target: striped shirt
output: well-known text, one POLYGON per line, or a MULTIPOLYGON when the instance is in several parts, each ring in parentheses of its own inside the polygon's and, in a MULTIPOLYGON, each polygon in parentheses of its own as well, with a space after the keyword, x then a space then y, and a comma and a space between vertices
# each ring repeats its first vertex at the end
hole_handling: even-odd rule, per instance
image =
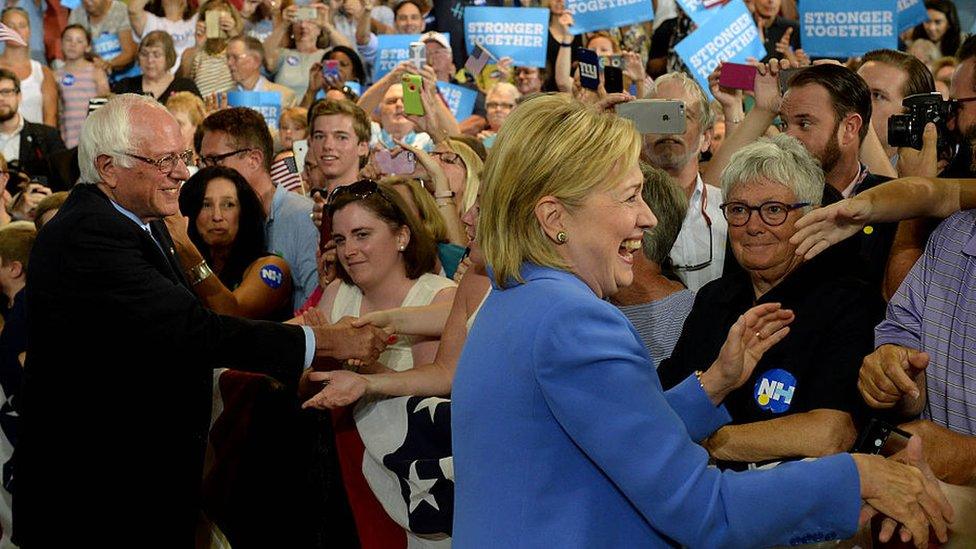
POLYGON ((695 293, 686 289, 674 293, 662 299, 639 305, 621 306, 619 308, 634 326, 653 360, 656 367, 665 359, 670 356, 681 334, 685 320, 688 316, 694 303, 695 293))
POLYGON ((88 113, 89 101, 97 95, 94 77, 94 65, 89 62, 83 70, 69 71, 63 68, 59 69, 55 72, 56 80, 59 89, 62 103, 60 111, 60 121, 61 135, 66 147, 71 148, 77 145, 83 123, 88 113))
POLYGON ((225 92, 234 89, 235 85, 229 70, 225 53, 211 55, 201 50, 196 52, 192 63, 191 76, 200 92, 201 96, 205 98, 209 95, 216 92, 225 92))
POLYGON ((930 362, 925 371, 927 404, 922 416, 957 433, 976 435, 976 209, 956 213, 943 222, 931 236, 924 252, 889 303, 886 318, 876 329, 875 345, 894 344, 925 351, 930 354, 930 362))

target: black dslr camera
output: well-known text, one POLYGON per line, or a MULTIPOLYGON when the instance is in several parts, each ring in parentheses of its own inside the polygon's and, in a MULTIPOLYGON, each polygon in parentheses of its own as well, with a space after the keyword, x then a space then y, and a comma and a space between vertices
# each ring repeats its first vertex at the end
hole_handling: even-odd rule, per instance
POLYGON ((936 124, 938 136, 938 154, 940 158, 951 156, 954 143, 953 138, 947 127, 947 122, 953 114, 956 106, 955 100, 944 100, 939 91, 912 95, 904 98, 902 105, 908 110, 905 114, 892 115, 889 119, 888 126, 888 144, 895 147, 910 147, 921 151, 923 144, 923 134, 926 124, 930 122, 936 124))

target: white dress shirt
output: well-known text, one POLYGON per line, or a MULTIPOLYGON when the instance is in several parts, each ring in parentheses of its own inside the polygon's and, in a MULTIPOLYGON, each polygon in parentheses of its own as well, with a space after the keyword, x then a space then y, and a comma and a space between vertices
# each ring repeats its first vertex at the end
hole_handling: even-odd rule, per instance
POLYGON ((20 154, 20 135, 24 127, 24 118, 18 114, 19 122, 17 127, 14 132, 9 134, 0 132, 0 152, 8 161, 19 160, 20 154))
POLYGON ((690 290, 696 291, 709 282, 722 276, 724 266, 728 225, 719 207, 723 200, 721 189, 710 185, 706 187, 699 174, 692 194, 689 201, 689 207, 670 255, 678 275, 690 290), (685 267, 699 265, 709 260, 709 244, 711 232, 711 262, 706 266, 697 270, 681 269, 685 267))

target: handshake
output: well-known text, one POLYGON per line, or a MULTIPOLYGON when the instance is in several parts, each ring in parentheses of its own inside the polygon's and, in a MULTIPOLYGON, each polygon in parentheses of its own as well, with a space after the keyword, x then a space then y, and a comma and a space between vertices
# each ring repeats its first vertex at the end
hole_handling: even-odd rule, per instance
POLYGON ((312 329, 315 339, 317 357, 327 357, 355 365, 363 365, 375 363, 382 352, 390 345, 398 341, 391 328, 383 328, 368 324, 353 325, 354 318, 348 317, 344 318, 334 324, 330 324, 319 310, 312 308, 300 317, 300 323, 312 329))

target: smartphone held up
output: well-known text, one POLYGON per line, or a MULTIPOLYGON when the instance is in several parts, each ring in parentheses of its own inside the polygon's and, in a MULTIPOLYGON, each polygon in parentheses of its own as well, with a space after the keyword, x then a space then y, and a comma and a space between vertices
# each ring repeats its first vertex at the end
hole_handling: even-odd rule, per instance
POLYGON ((640 99, 616 105, 616 111, 619 116, 634 121, 637 131, 643 134, 683 134, 686 128, 685 106, 683 101, 675 100, 651 99, 640 99))

